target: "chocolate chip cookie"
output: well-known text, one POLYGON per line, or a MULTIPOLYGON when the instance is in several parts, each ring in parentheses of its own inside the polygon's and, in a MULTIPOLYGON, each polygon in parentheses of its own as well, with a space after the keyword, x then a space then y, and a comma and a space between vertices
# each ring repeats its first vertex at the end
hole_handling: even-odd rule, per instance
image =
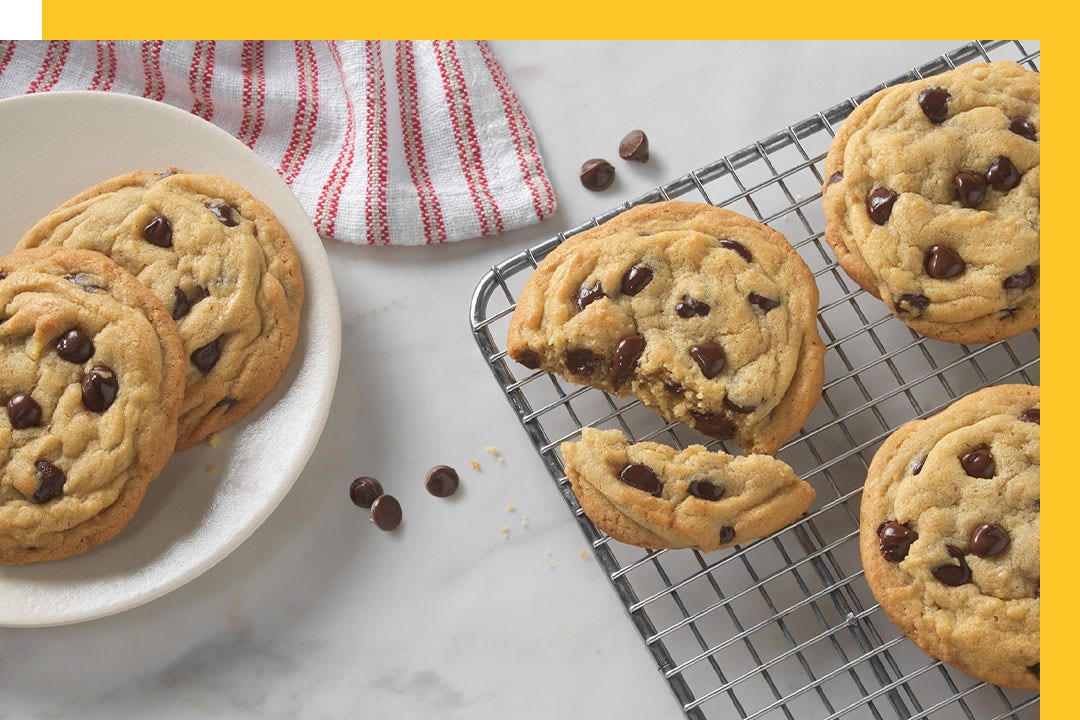
POLYGON ((629 444, 621 431, 583 428, 580 442, 564 442, 561 447, 568 479, 582 509, 595 525, 616 540, 644 548, 695 548, 708 552, 770 535, 795 521, 812 504, 816 492, 784 463, 768 455, 734 456, 693 445, 681 451, 658 443, 644 442, 629 444))
POLYGON ((861 506, 860 548, 867 581, 889 618, 925 652, 976 677, 1001 686, 1037 690, 1039 686, 1040 641, 1040 429, 1039 388, 1025 385, 1002 385, 968 395, 933 417, 908 423, 894 432, 876 454, 869 469, 861 506))
POLYGON ((125 526, 138 507, 149 483, 157 476, 173 450, 182 398, 185 359, 179 334, 167 309, 147 288, 102 254, 76 249, 44 248, 20 252, 0 259, 0 395, 7 408, 0 418, 0 562, 14 564, 58 559, 78 554, 111 538, 125 526))
POLYGON ((986 342, 1010 338, 1039 324, 1040 162, 1040 75, 1010 62, 967 64, 947 73, 885 89, 865 101, 845 120, 826 157, 823 197, 827 238, 844 270, 866 291, 885 301, 895 316, 926 337, 961 343, 986 342))
POLYGON ((712 437, 733 440, 749 452, 774 454, 800 427, 820 397, 824 371, 824 346, 816 330, 817 287, 808 267, 779 232, 728 210, 697 203, 665 202, 635 207, 598 227, 570 238, 543 259, 519 296, 508 333, 508 355, 526 367, 556 373, 572 381, 617 394, 632 395, 667 419, 682 422, 712 437))
POLYGON ((176 448, 186 448, 242 418, 269 392, 285 370, 296 343, 304 288, 298 259, 288 234, 269 208, 233 182, 218 177, 171 170, 164 173, 134 172, 107 180, 64 203, 29 230, 19 243, 19 249, 46 245, 85 248, 104 253, 145 283, 170 310, 180 329, 186 356, 186 392, 176 448))

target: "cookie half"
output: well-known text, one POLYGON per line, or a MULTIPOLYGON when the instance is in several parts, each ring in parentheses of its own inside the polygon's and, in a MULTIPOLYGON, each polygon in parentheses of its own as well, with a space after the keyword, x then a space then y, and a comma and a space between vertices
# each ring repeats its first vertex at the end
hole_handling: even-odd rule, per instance
POLYGON ((11 564, 60 559, 78 554, 111 538, 125 526, 138 507, 150 482, 158 475, 174 448, 183 391, 185 357, 177 329, 164 305, 141 283, 106 257, 90 251, 45 247, 0 257, 0 396, 7 405, 0 419, 0 562, 11 564))
POLYGON ((620 431, 583 428, 580 442, 564 442, 561 447, 568 479, 583 511, 597 527, 618 541, 649 549, 695 548, 707 552, 764 537, 788 526, 810 507, 816 495, 812 487, 798 477, 788 465, 768 455, 733 456, 694 445, 680 451, 661 444, 649 442, 629 443, 620 431))
POLYGON ((817 286, 807 266, 783 236, 771 228, 730 211, 705 204, 666 202, 635 207, 598 227, 570 238, 547 256, 531 276, 518 299, 508 332, 508 355, 527 367, 556 373, 572 381, 617 394, 634 396, 668 420, 680 421, 712 437, 733 440, 749 452, 774 454, 801 426, 821 395, 825 349, 816 329, 817 286))
POLYGON ((926 653, 983 680, 1001 686, 1035 690, 1039 689, 1040 647, 1040 473, 1039 387, 1006 385, 985 389, 964 397, 930 419, 912 421, 895 431, 876 454, 869 469, 861 504, 860 549, 868 585, 891 620, 926 653))
POLYGON ((304 290, 299 261, 289 235, 268 207, 235 183, 216 176, 169 171, 164 173, 134 172, 107 180, 64 203, 29 230, 19 243, 19 249, 48 245, 89 249, 104 253, 142 281, 165 304, 179 328, 186 356, 186 392, 176 448, 186 448, 242 418, 269 392, 286 369, 297 340, 304 290))
POLYGON ((823 197, 827 239, 841 266, 860 287, 884 301, 896 317, 926 337, 961 343, 988 342, 1012 337, 1039 325, 1040 228, 1040 75, 1008 61, 965 65, 946 73, 882 90, 858 106, 843 123, 826 158, 823 197))

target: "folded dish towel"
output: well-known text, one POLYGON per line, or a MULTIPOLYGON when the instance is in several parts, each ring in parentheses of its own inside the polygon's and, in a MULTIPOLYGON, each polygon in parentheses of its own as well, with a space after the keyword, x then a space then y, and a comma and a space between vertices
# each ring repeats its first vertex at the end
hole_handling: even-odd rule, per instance
POLYGON ((298 196, 321 236, 358 243, 420 245, 496 234, 542 220, 554 211, 555 201, 528 118, 487 42, 336 41, 165 41, 1 41, 0 46, 0 96, 49 91, 94 90, 138 95, 177 106, 222 127, 254 150, 280 174, 298 196))

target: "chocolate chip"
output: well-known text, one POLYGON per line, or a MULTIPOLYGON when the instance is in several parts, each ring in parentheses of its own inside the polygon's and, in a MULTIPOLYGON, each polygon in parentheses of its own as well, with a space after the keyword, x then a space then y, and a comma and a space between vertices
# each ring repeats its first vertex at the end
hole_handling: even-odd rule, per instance
POLYGON ((999 191, 1006 192, 1016 187, 1020 182, 1021 178, 1021 174, 1011 160, 1004 156, 999 156, 991 165, 986 173, 986 180, 993 188, 999 191))
POLYGON ((951 97, 950 93, 942 88, 934 87, 925 89, 921 92, 918 98, 918 104, 928 119, 935 124, 939 124, 947 118, 948 110, 947 100, 951 97))
POLYGON ((752 256, 749 250, 741 243, 737 241, 728 239, 722 239, 718 241, 720 246, 734 251, 737 253, 748 263, 753 262, 752 256))
POLYGON ((627 464, 619 473, 619 480, 627 485, 657 497, 661 495, 663 484, 653 470, 645 464, 627 464))
POLYGON ((171 224, 167 218, 159 214, 154 217, 144 228, 142 234, 144 239, 148 242, 156 246, 164 248, 172 247, 172 233, 171 224))
POLYGON ((1010 538, 1007 532, 998 525, 990 524, 984 524, 975 528, 970 535, 969 551, 973 554, 980 557, 992 557, 1004 552, 1010 544, 1010 538))
POLYGON ((666 391, 670 394, 674 396, 682 395, 685 391, 685 389, 681 384, 674 382, 665 382, 663 385, 666 391))
POLYGON ((1018 419, 1024 422, 1028 422, 1036 424, 1040 424, 1040 408, 1032 408, 1027 410, 1026 410, 1020 415, 1018 419))
POLYGON ((912 469, 912 475, 918 475, 922 470, 924 465, 927 458, 923 456, 918 462, 912 469))
POLYGON ((82 363, 91 358, 96 350, 90 336, 77 328, 73 328, 60 336, 55 345, 55 349, 59 357, 73 363, 82 363))
POLYGON ((939 245, 931 246, 925 255, 924 268, 930 277, 938 279, 950 279, 956 277, 965 271, 966 265, 958 253, 947 247, 939 245))
POLYGON ((118 381, 114 372, 111 368, 103 365, 95 365, 89 372, 84 375, 81 381, 82 400, 85 407, 92 412, 101 413, 108 409, 113 404, 118 391, 118 381))
POLYGON ((689 353, 701 370, 702 374, 708 379, 712 379, 722 371, 726 360, 725 352, 720 344, 713 342, 706 342, 690 347, 689 353))
POLYGON ((1019 308, 1013 307, 1006 307, 999 311, 999 319, 1011 319, 1017 316, 1019 308))
POLYGON ((224 407, 227 411, 237 404, 235 403, 239 402, 234 398, 226 396, 221 399, 212 406, 212 410, 224 407))
POLYGON ((174 175, 178 174, 178 171, 173 169, 169 169, 164 171, 158 175, 158 181, 174 175))
POLYGON ((605 296, 600 280, 596 280, 592 287, 588 288, 584 286, 580 288, 576 298, 575 303, 579 311, 583 310, 590 304, 600 299, 605 296))
POLYGON ((954 182, 961 206, 967 208, 975 208, 984 200, 987 187, 987 180, 981 175, 968 171, 963 171, 955 175, 954 182))
POLYGON ((691 411, 691 416, 695 419, 694 427, 705 434, 718 439, 730 439, 734 437, 735 431, 735 425, 733 421, 725 415, 718 413, 702 413, 691 411))
POLYGON ((174 290, 174 306, 171 314, 173 321, 178 320, 185 316, 189 313, 191 305, 185 293, 177 286, 174 290))
POLYGON ((751 292, 748 296, 748 301, 752 304, 758 307, 765 313, 767 313, 781 304, 780 301, 765 297, 755 292, 751 292))
POLYGON ((902 294, 896 301, 896 311, 903 313, 917 315, 930 304, 930 300, 925 295, 919 294, 902 294))
POLYGON ((619 154, 621 158, 628 160, 644 163, 649 159, 649 146, 648 139, 645 133, 638 129, 634 129, 621 140, 619 147, 619 154))
POLYGON ((719 541, 721 545, 731 543, 735 537, 735 529, 731 526, 722 526, 719 531, 719 541))
POLYGON ((948 564, 935 567, 931 571, 932 575, 941 583, 952 587, 960 586, 971 581, 972 574, 961 550, 951 545, 947 545, 947 550, 951 556, 959 561, 959 565, 948 564))
POLYGON ((1040 678, 1040 663, 1036 663, 1033 665, 1028 667, 1029 672, 1030 672, 1036 676, 1036 678, 1040 678))
POLYGON ((80 287, 87 293, 102 292, 106 289, 101 285, 97 284, 100 279, 95 276, 88 273, 79 272, 65 275, 64 278, 70 282, 80 287))
POLYGON ((621 290, 624 295, 635 296, 641 292, 651 281, 654 276, 652 269, 643 264, 638 264, 629 269, 622 279, 621 290))
POLYGON ((746 406, 739 405, 732 401, 730 399, 726 394, 722 402, 725 408, 733 412, 741 414, 748 414, 754 411, 757 407, 752 405, 746 406))
POLYGON ((689 318, 696 316, 707 316, 712 308, 707 304, 684 294, 681 300, 675 306, 675 311, 680 317, 689 318))
POLYGON ((371 509, 370 519, 380 530, 390 531, 398 527, 402 519, 402 511, 400 503, 393 495, 383 494, 374 500, 371 509))
POLYGON ((24 429, 39 426, 42 419, 42 411, 40 406, 30 395, 19 393, 10 397, 6 404, 6 408, 10 423, 13 429, 24 429))
POLYGON ((428 492, 437 497, 447 497, 453 495, 457 490, 459 486, 459 476, 456 470, 451 467, 444 465, 432 467, 427 474, 425 481, 425 486, 428 492))
POLYGON ((967 453, 960 458, 960 463, 966 474, 972 477, 987 479, 992 478, 995 473, 995 463, 992 455, 986 446, 981 446, 967 453))
POLYGON ((626 380, 633 371, 646 346, 646 339, 641 335, 635 335, 624 338, 620 341, 613 354, 611 370, 609 376, 609 382, 616 390, 626 380))
POLYGON ((877 532, 879 540, 879 549, 885 559, 890 562, 898 563, 906 557, 913 542, 918 539, 918 533, 909 527, 894 520, 888 520, 878 525, 877 532))
POLYGON ((585 188, 592 191, 602 191, 611 186, 615 177, 615 169, 608 161, 598 158, 586 160, 582 165, 580 171, 580 181, 585 188))
POLYGON ((35 462, 37 486, 31 498, 36 504, 42 504, 58 497, 62 496, 66 478, 65 472, 49 461, 41 460, 35 462))
POLYGON ((580 348, 571 348, 566 351, 564 356, 567 369, 573 374, 582 375, 587 375, 593 373, 600 365, 602 358, 597 354, 589 350, 580 348))
POLYGON ((1017 118, 1012 120, 1009 126, 1010 131, 1032 141, 1036 140, 1036 130, 1033 124, 1026 118, 1017 118))
POLYGON ((353 480, 349 488, 349 497, 354 504, 365 509, 370 509, 377 498, 383 494, 383 489, 379 481, 374 478, 365 476, 361 476, 353 480))
POLYGON ((206 373, 210 371, 216 364, 220 356, 220 344, 221 335, 219 337, 194 351, 190 356, 191 361, 201 372, 206 373))
POLYGON ((227 227, 234 227, 239 225, 236 209, 231 205, 222 201, 207 204, 206 207, 221 223, 227 227))
POLYGON ((529 369, 535 370, 539 368, 541 364, 541 358, 538 353, 530 349, 526 349, 519 352, 517 357, 513 358, 519 363, 529 369))
POLYGON ((721 499, 725 492, 725 488, 706 480, 695 480, 690 483, 687 490, 690 495, 708 501, 717 501, 721 499))
POLYGON ((884 225, 888 220, 891 214, 893 206, 898 197, 897 193, 888 188, 880 187, 871 191, 867 197, 866 204, 867 210, 870 218, 876 225, 884 225))
POLYGON ((1038 270, 1035 266, 1029 265, 1022 271, 1009 276, 1002 283, 1003 288, 1007 290, 1024 290, 1034 285, 1038 275, 1038 270))
POLYGON ((827 187, 835 184, 843 179, 843 175, 842 172, 836 172, 827 180, 827 187))

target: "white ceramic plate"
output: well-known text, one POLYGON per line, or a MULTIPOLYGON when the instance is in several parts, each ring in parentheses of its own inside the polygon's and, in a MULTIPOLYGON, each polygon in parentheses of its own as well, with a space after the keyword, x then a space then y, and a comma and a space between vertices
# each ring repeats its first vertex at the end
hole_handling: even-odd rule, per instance
POLYGON ((173 455, 127 528, 107 543, 80 556, 56 562, 16 567, 0 566, 0 626, 58 625, 98 618, 140 605, 175 589, 213 566, 246 539, 278 505, 303 469, 324 427, 338 372, 341 336, 337 297, 323 245, 301 205, 273 169, 228 133, 179 109, 134 97, 99 93, 52 93, 0 100, 0 253, 9 252, 24 232, 49 210, 88 186, 130 170, 174 167, 228 177, 268 204, 289 231, 301 259, 306 295, 297 349, 284 378, 250 415, 220 434, 223 441, 216 449, 203 444, 173 455))

